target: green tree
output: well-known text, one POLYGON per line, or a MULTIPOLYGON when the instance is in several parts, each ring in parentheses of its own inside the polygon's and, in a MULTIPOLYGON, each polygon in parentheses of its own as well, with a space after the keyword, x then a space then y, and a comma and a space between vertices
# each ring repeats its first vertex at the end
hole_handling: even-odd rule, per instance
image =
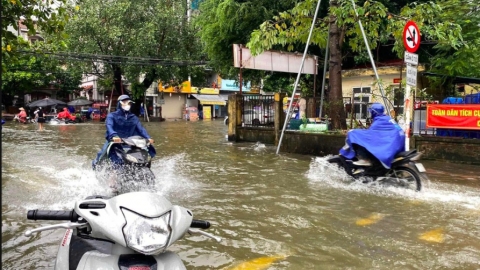
POLYGON ((47 34, 55 34, 60 35, 69 17, 69 13, 73 6, 68 4, 66 0, 56 0, 54 4, 53 1, 23 0, 2 0, 1 17, 2 21, 1 25, 2 71, 6 71, 9 63, 16 63, 19 46, 24 47, 18 40, 16 35, 7 29, 11 27, 18 33, 18 21, 22 19, 22 23, 27 27, 29 35, 34 35, 38 31, 47 34))
POLYGON ((480 2, 474 1, 448 0, 441 4, 442 12, 438 13, 437 23, 438 27, 431 30, 432 31, 439 32, 438 36, 442 37, 443 28, 453 27, 454 28, 460 26, 462 38, 459 40, 446 37, 438 40, 434 45, 434 53, 424 52, 431 60, 431 71, 446 75, 453 76, 473 77, 480 78, 480 2))
MULTIPOLYGON (((199 15, 195 16, 194 22, 199 30, 198 34, 202 42, 211 67, 222 76, 226 78, 236 78, 238 74, 238 68, 233 68, 233 44, 246 44, 252 31, 256 29, 263 22, 271 18, 279 12, 287 10, 293 7, 298 0, 278 0, 274 1, 268 0, 204 0, 200 5, 199 15)), ((252 79, 258 81, 261 76, 258 71, 246 70, 243 75, 246 79, 252 79)))
MULTIPOLYGON (((315 22, 315 29, 310 43, 325 49, 328 34, 330 38, 329 82, 330 86, 328 115, 332 117, 332 124, 334 128, 345 128, 345 118, 342 99, 341 72, 341 66, 344 52, 352 52, 360 56, 366 53, 363 37, 357 19, 361 19, 369 45, 372 50, 381 44, 386 42, 393 37, 395 43, 393 49, 399 57, 403 57, 403 48, 402 35, 403 27, 408 20, 413 20, 417 22, 425 40, 430 40, 438 44, 447 44, 453 50, 458 50, 463 44, 460 25, 454 22, 443 22, 439 20, 447 4, 458 0, 446 0, 434 2, 419 3, 415 2, 402 7, 399 14, 395 14, 388 10, 381 2, 365 1, 361 6, 357 6, 358 18, 356 16, 350 0, 330 0, 329 14, 315 22)), ((252 33, 251 40, 247 45, 255 55, 276 45, 282 45, 287 50, 292 50, 297 42, 306 43, 316 0, 305 0, 296 5, 293 9, 281 13, 273 18, 273 20, 264 22, 259 28, 252 33)))
POLYGON ((16 62, 9 62, 6 72, 2 72, 2 94, 11 96, 27 94, 39 88, 46 88, 51 86, 57 89, 57 96, 65 97, 79 88, 81 77, 81 72, 73 68, 69 68, 69 64, 53 57, 39 53, 44 46, 43 42, 37 42, 32 45, 20 37, 18 41, 18 46, 23 52, 16 55, 16 62))
POLYGON ((86 61, 83 67, 84 72, 98 72, 103 79, 114 83, 116 91, 120 93, 122 88, 121 83, 123 75, 133 84, 134 95, 139 98, 151 84, 158 79, 169 80, 174 77, 181 81, 187 78, 187 74, 194 73, 191 67, 185 66, 170 66, 161 63, 157 64, 151 62, 148 58, 175 60, 201 60, 200 45, 193 34, 194 28, 187 22, 186 11, 186 2, 179 0, 124 0, 108 1, 84 0, 79 4, 79 9, 66 26, 66 32, 68 36, 68 50, 79 53, 97 54, 111 57, 109 61, 96 60, 86 61), (113 56, 140 57, 146 58, 143 60, 135 60, 113 56), (144 75, 143 81, 138 82, 140 75, 144 75))

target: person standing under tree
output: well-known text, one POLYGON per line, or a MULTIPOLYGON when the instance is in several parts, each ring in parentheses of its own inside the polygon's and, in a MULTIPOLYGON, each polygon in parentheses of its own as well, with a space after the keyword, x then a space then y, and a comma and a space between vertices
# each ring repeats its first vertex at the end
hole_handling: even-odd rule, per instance
POLYGON ((35 117, 39 126, 39 131, 43 131, 44 129, 43 124, 44 126, 45 120, 44 113, 42 109, 42 107, 38 107, 36 111, 34 112, 35 116, 35 117))

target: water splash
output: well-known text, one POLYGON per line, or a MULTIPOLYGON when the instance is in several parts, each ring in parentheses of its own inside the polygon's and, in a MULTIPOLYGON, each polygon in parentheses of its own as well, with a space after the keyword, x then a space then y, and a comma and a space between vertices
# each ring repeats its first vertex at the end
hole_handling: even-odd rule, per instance
POLYGON ((258 142, 253 146, 253 147, 255 151, 262 151, 266 149, 266 145, 262 143, 258 142))
MULTIPOLYGON (((420 201, 427 202, 455 204, 471 209, 476 209, 480 208, 480 196, 478 196, 478 190, 472 189, 464 186, 454 185, 446 183, 431 183, 419 192, 398 187, 378 185, 374 182, 369 184, 363 184, 362 181, 353 181, 351 177, 347 175, 345 171, 334 164, 332 164, 327 161, 331 156, 313 158, 308 169, 306 176, 312 183, 317 183, 326 184, 334 188, 344 189, 349 191, 370 193, 381 196, 386 196, 403 197, 418 202, 420 201)), ((428 175, 428 167, 427 172, 428 175)))
MULTIPOLYGON (((48 209, 72 209, 75 202, 91 195, 113 196, 112 191, 108 184, 108 177, 99 177, 91 168, 91 161, 92 157, 77 155, 78 146, 74 145, 60 148, 52 148, 51 144, 57 140, 55 133, 46 135, 42 131, 37 134, 32 130, 14 130, 15 132, 7 135, 18 139, 23 142, 20 144, 10 141, 3 144, 4 155, 2 157, 9 170, 2 169, 2 173, 13 184, 7 187, 13 191, 4 194, 17 206, 26 209, 33 209, 37 208, 48 209), (31 138, 33 136, 45 136, 45 140, 40 143, 36 140, 34 146, 31 138)), ((152 170, 157 178, 153 189, 147 190, 166 196, 180 195, 184 197, 193 196, 198 185, 187 176, 182 175, 182 169, 186 163, 189 163, 185 154, 181 154, 169 157, 155 158, 152 164, 152 170)), ((146 187, 139 184, 132 187, 132 191, 147 191, 146 187)))

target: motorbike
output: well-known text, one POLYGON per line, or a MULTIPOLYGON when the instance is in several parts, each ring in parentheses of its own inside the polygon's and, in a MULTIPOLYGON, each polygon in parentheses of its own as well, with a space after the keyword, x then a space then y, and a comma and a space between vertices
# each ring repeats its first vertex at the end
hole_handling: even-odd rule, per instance
MULTIPOLYGON (((426 173, 426 170, 422 163, 418 162, 422 154, 415 149, 413 150, 397 153, 391 165, 390 169, 385 168, 380 162, 376 161, 370 166, 355 165, 353 160, 348 159, 341 155, 336 155, 326 160, 330 163, 336 164, 354 179, 368 178, 372 181, 389 183, 418 191, 422 190, 422 182, 426 183, 430 181, 426 173)), ((365 179, 363 182, 367 183, 371 181, 365 179)))
POLYGON ((54 269, 59 270, 88 270, 92 269, 129 270, 186 269, 180 257, 167 249, 178 240, 184 237, 186 233, 206 236, 220 242, 221 238, 199 229, 206 229, 210 228, 210 222, 202 220, 194 220, 192 212, 185 208, 172 204, 165 198, 158 194, 146 192, 132 192, 113 197, 91 196, 76 202, 74 209, 69 211, 39 210, 28 210, 26 219, 33 220, 67 221, 69 222, 46 226, 26 231, 25 235, 30 236, 38 232, 62 228, 66 229, 65 233, 60 242, 54 269))
POLYGON ((134 191, 136 187, 149 186, 153 186, 155 183, 155 176, 151 170, 151 164, 152 158, 149 152, 150 145, 149 140, 139 136, 133 136, 126 138, 121 138, 121 143, 109 142, 108 147, 94 167, 97 177, 101 178, 106 173, 110 179, 107 181, 112 182, 116 182, 116 184, 112 187, 114 192, 119 193, 134 191))
POLYGON ((68 119, 64 118, 59 118, 56 116, 49 121, 49 124, 57 125, 58 124, 74 124, 78 122, 77 120, 68 119))
POLYGON ((33 119, 28 116, 27 115, 26 120, 22 121, 18 115, 15 115, 13 119, 14 122, 17 122, 25 124, 30 123, 36 123, 36 119, 34 117, 33 119))

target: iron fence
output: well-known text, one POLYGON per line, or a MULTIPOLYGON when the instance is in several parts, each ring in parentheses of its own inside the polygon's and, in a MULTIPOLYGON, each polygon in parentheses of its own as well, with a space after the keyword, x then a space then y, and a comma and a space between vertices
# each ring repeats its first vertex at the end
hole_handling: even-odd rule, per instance
POLYGON ((272 129, 274 128, 274 116, 275 112, 274 105, 275 103, 273 95, 244 95, 242 98, 242 126, 249 127, 256 127, 272 129))

